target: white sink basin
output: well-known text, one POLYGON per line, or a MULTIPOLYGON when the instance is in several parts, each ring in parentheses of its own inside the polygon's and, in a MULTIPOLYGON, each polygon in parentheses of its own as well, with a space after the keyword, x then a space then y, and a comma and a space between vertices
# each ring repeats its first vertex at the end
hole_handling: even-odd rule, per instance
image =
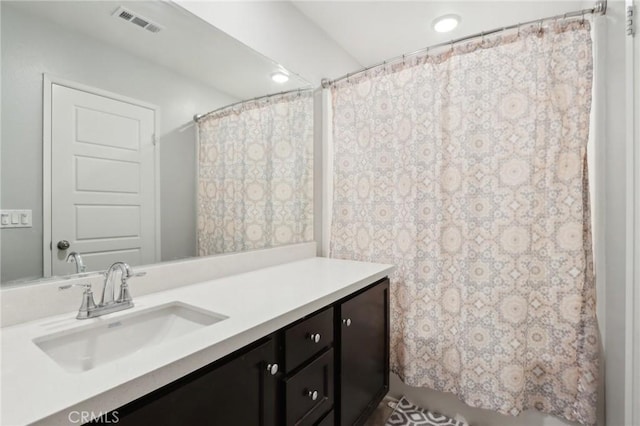
POLYGON ((119 315, 114 318, 98 318, 96 323, 86 326, 60 332, 35 339, 34 343, 50 357, 66 370, 72 372, 80 372, 87 371, 109 362, 184 335, 185 334, 219 322, 228 317, 179 302, 171 302, 126 315, 119 315))

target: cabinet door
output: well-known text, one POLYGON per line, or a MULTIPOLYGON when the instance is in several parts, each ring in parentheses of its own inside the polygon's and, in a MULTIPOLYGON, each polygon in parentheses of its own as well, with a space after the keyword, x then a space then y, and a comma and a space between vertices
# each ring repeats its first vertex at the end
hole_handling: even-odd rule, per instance
POLYGON ((341 304, 338 328, 339 332, 340 372, 340 405, 339 409, 340 425, 345 426, 363 423, 387 392, 389 381, 389 280, 385 279, 341 304))
POLYGON ((119 425, 216 425, 277 426, 276 415, 276 377, 266 370, 268 363, 276 359, 276 346, 271 338, 229 359, 211 366, 205 367, 130 404, 121 408, 119 425))

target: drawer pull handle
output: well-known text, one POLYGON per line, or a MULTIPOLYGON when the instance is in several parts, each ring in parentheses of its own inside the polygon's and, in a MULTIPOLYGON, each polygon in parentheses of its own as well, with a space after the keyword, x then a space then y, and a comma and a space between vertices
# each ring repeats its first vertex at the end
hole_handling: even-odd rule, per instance
POLYGON ((317 390, 313 390, 315 391, 309 391, 308 390, 307 395, 311 400, 316 401, 319 395, 317 390))
POLYGON ((268 372, 272 375, 276 375, 279 369, 278 364, 274 363, 275 364, 268 364, 266 367, 267 372, 268 372))
POLYGON ((314 333, 310 335, 310 337, 311 341, 315 343, 319 343, 321 339, 321 335, 318 333, 314 333))
POLYGON ((352 322, 350 318, 345 318, 347 319, 343 319, 343 324, 344 324, 348 327, 350 326, 352 322))

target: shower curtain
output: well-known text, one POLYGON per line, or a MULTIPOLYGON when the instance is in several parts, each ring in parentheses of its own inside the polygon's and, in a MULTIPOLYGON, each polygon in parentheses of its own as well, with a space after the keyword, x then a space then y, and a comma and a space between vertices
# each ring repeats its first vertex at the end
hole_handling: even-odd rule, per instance
POLYGON ((263 248, 313 240, 313 182, 313 100, 311 91, 300 91, 248 102, 225 109, 201 119, 198 123, 199 148, 198 153, 197 240, 199 256, 263 248))
POLYGON ((454 393, 467 404, 516 416, 525 409, 535 409, 587 424, 595 424, 599 353, 590 227, 586 156, 591 99, 592 55, 588 20, 559 21, 543 26, 537 25, 449 47, 439 54, 426 55, 340 81, 332 87, 333 109, 334 181, 330 252, 332 257, 396 264, 391 286, 391 368, 406 384, 454 393))

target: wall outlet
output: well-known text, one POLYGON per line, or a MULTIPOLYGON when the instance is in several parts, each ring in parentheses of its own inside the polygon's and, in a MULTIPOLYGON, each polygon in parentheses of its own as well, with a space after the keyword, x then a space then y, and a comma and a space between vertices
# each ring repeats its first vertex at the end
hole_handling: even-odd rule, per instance
POLYGON ((32 210, 0 210, 0 228, 28 228, 32 227, 32 210))

